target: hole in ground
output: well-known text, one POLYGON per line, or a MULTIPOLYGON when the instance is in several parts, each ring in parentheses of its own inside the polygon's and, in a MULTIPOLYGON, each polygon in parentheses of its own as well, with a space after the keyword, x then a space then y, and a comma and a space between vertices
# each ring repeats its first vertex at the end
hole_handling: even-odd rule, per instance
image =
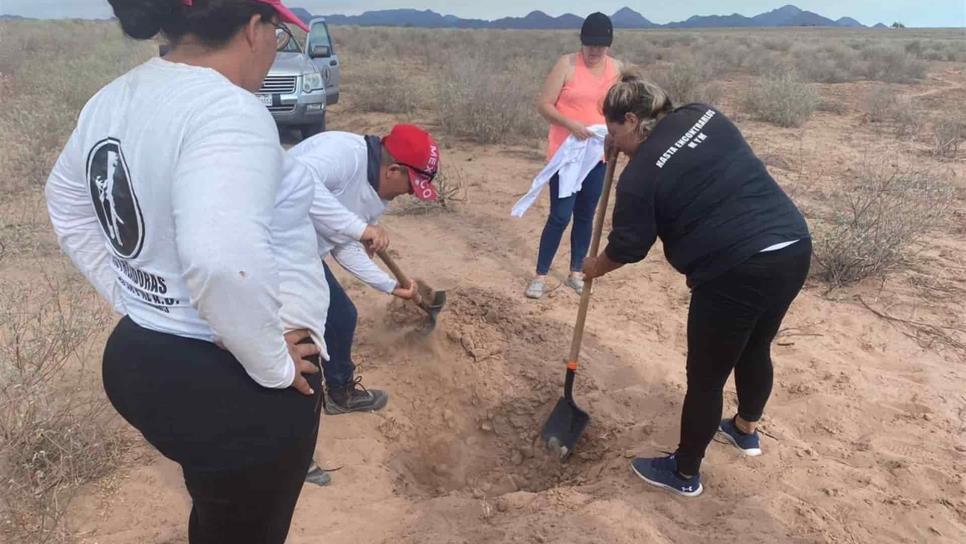
MULTIPOLYGON (((396 473, 399 492, 423 497, 465 492, 493 497, 520 490, 536 492, 562 485, 581 483, 602 470, 608 440, 615 434, 614 425, 602 418, 592 420, 569 462, 561 464, 557 458, 547 453, 537 436, 561 393, 562 369, 560 340, 572 334, 567 326, 520 312, 518 303, 482 289, 462 289, 451 293, 432 348, 413 354, 413 364, 400 369, 400 382, 394 392, 396 403, 404 407, 405 419, 387 418, 381 427, 393 445, 391 467, 396 473)), ((405 313, 397 308, 386 313, 389 319, 408 324, 405 313)), ((584 393, 598 389, 589 376, 582 376, 581 389, 584 393)))

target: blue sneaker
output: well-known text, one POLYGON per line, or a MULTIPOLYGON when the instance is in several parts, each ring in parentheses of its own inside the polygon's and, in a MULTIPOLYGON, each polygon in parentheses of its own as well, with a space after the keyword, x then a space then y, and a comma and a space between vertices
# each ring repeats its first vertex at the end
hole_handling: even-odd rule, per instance
POLYGON ((677 474, 677 462, 674 455, 659 458, 637 458, 632 463, 632 468, 639 477, 649 484, 666 489, 676 494, 688 497, 695 497, 701 494, 703 490, 699 475, 686 479, 677 474))
POLYGON ((751 434, 747 434, 740 431, 735 424, 733 419, 724 419, 719 426, 719 432, 731 443, 747 456, 759 456, 763 454, 760 443, 760 436, 757 431, 751 434))

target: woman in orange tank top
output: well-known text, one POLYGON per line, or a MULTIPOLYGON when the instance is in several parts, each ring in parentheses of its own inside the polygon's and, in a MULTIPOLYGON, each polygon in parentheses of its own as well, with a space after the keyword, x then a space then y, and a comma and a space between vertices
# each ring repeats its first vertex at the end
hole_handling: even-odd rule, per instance
MULTIPOLYGON (((547 156, 549 161, 571 134, 580 141, 591 137, 589 126, 605 123, 601 107, 608 90, 616 81, 621 70, 620 63, 607 54, 613 39, 613 27, 609 17, 601 13, 593 13, 584 21, 581 33, 582 48, 578 53, 565 55, 560 58, 545 81, 538 103, 538 110, 550 124, 547 156)), ((541 298, 544 292, 545 280, 563 235, 572 217, 570 273, 565 283, 579 294, 583 290, 582 268, 591 240, 593 218, 602 187, 605 166, 601 161, 583 181, 579 192, 566 198, 559 198, 559 181, 556 175, 550 181, 551 210, 540 241, 536 271, 525 292, 528 298, 541 298)))

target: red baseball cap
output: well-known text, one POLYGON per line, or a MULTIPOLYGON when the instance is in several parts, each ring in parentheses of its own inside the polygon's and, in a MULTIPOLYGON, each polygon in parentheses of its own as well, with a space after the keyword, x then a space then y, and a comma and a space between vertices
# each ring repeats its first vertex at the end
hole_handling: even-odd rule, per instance
MULTIPOLYGON (((288 8, 284 6, 281 0, 253 0, 256 2, 268 5, 275 9, 281 21, 284 22, 294 24, 306 32, 310 31, 309 27, 297 16, 288 8)), ((193 0, 181 0, 182 4, 189 6, 193 6, 193 0)))
POLYGON ((275 9, 278 14, 281 21, 293 24, 300 28, 306 32, 309 32, 310 30, 306 23, 299 18, 299 17, 283 4, 281 0, 256 0, 257 2, 269 5, 275 9))
POLYGON ((422 200, 437 200, 439 191, 431 184, 438 171, 439 159, 439 150, 438 146, 429 133, 413 125, 401 124, 393 127, 389 134, 383 138, 382 143, 398 164, 407 167, 414 196, 422 200))

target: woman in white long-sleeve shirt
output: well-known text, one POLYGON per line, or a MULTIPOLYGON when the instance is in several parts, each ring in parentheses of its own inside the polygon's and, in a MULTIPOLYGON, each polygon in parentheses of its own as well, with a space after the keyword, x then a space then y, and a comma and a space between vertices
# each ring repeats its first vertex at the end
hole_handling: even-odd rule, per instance
POLYGON ((123 29, 131 38, 148 39, 161 32, 174 46, 168 57, 153 59, 107 85, 89 101, 48 182, 46 191, 51 218, 62 248, 98 290, 124 317, 116 327, 104 351, 104 387, 115 408, 154 446, 181 465, 193 503, 188 538, 194 544, 219 542, 273 544, 284 542, 317 436, 321 389, 317 364, 310 359, 323 350, 326 283, 315 253, 315 235, 306 213, 314 187, 296 178, 281 185, 283 155, 272 117, 254 96, 275 57, 278 21, 305 26, 277 0, 110 0, 123 29))

